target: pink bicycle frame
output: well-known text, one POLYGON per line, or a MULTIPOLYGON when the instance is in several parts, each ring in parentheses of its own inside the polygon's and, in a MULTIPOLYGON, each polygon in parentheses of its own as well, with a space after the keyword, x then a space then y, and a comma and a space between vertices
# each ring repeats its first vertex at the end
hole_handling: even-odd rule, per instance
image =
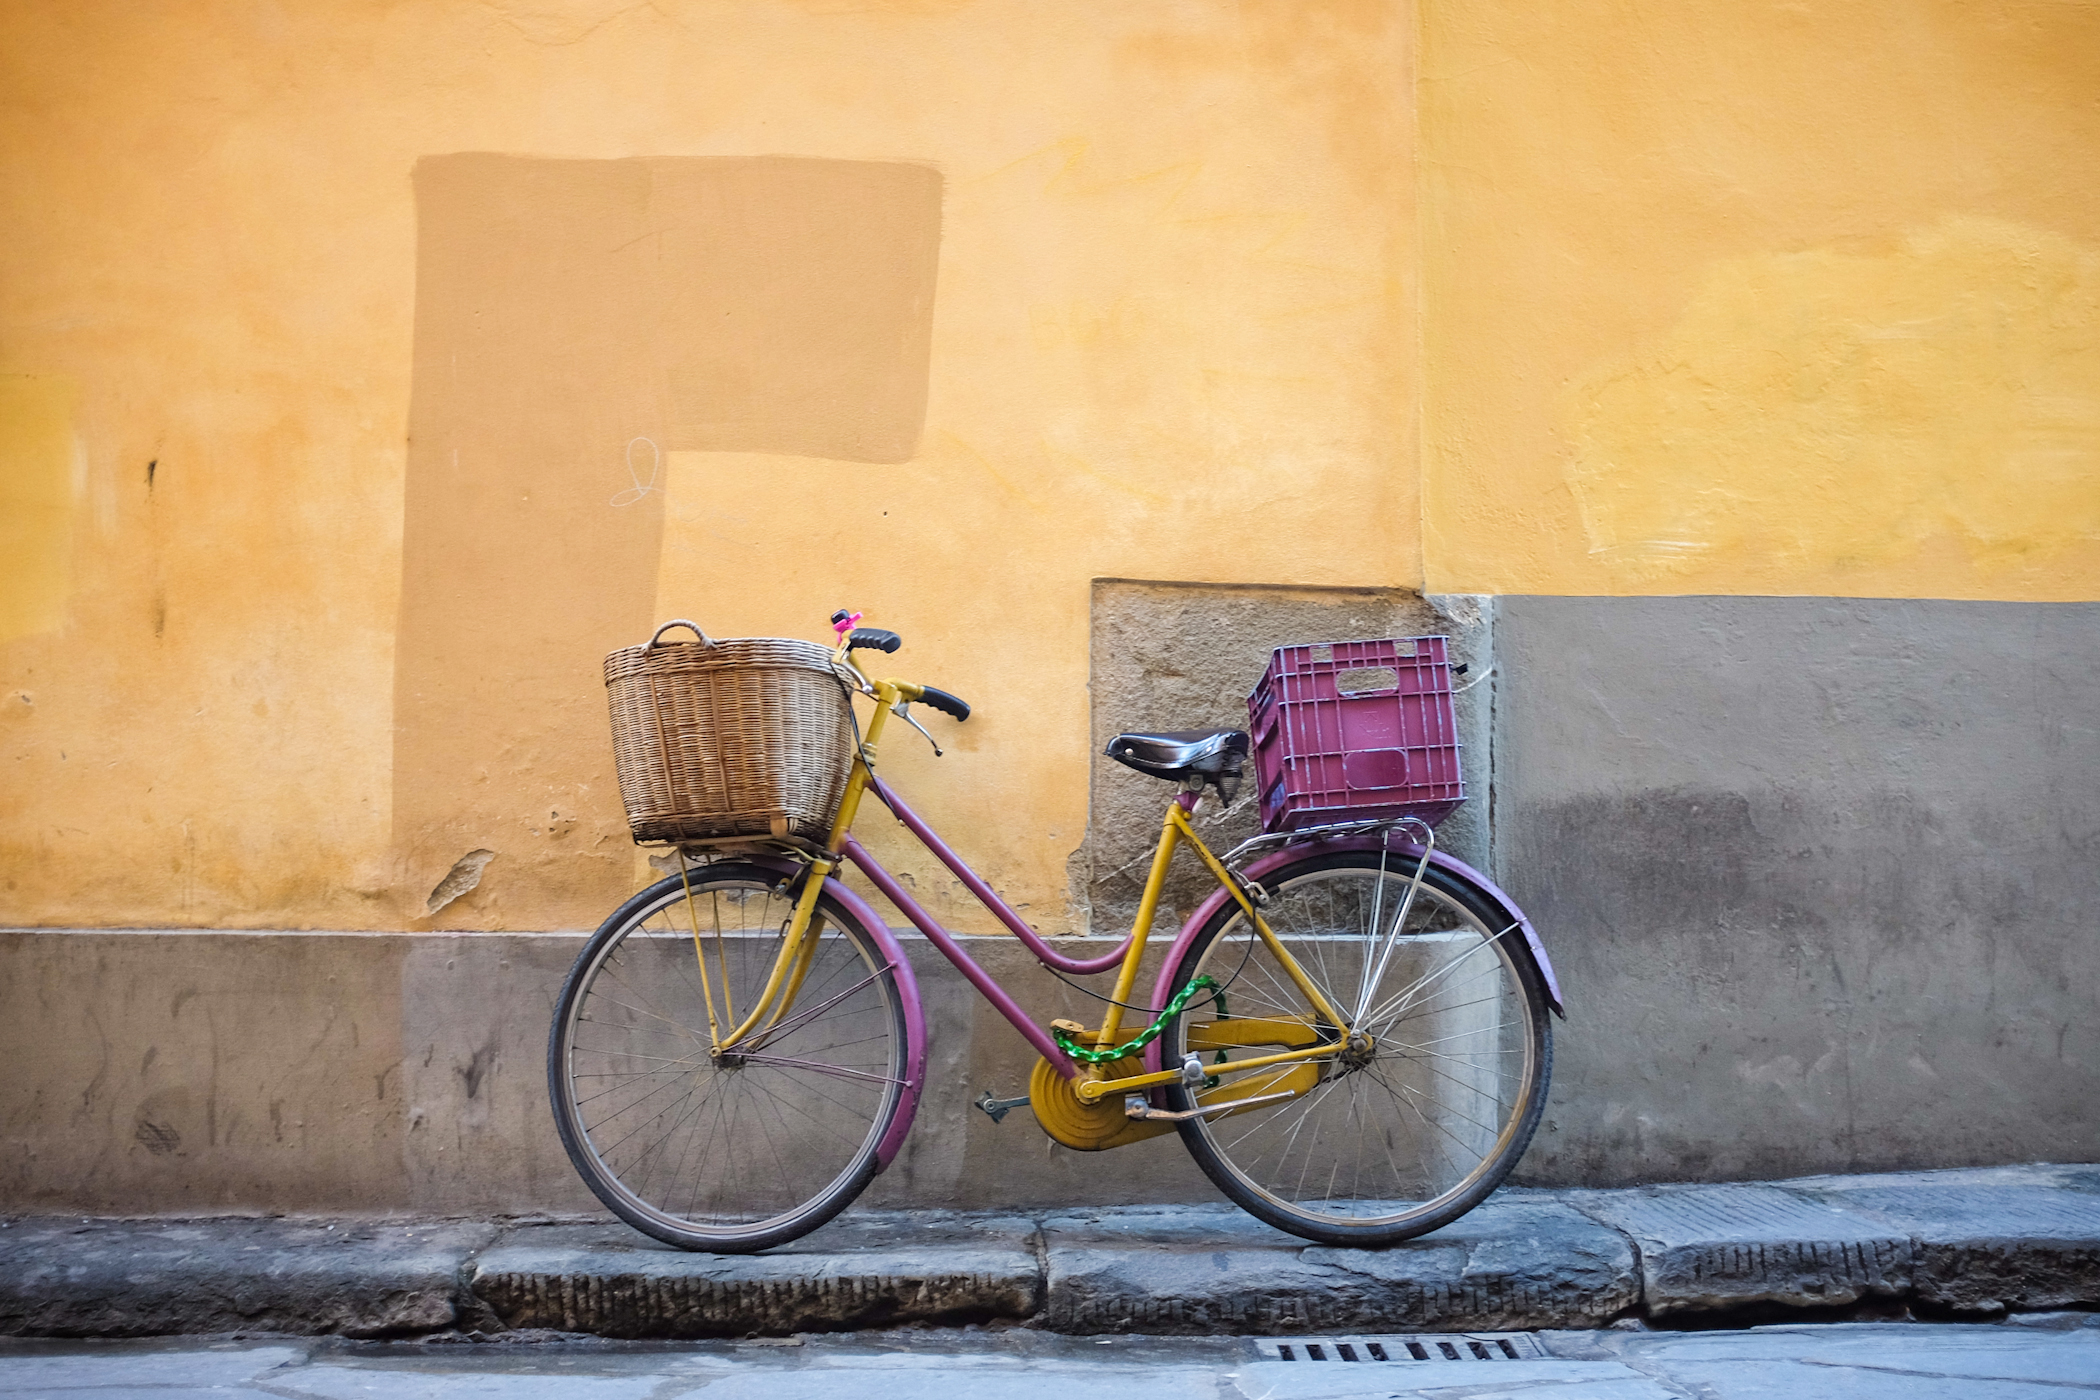
MULTIPOLYGON (((850 833, 842 840, 841 853, 852 862, 1018 1031, 1051 1064, 1067 1078, 1077 1077, 1081 1070, 991 975, 967 955, 960 944, 850 833)), ((972 895, 1047 966, 1076 975, 1098 974, 1120 964, 1131 944, 1128 938, 1111 952, 1089 959, 1068 958, 1043 939, 879 777, 871 777, 870 788, 883 803, 964 885, 972 895)))
MULTIPOLYGON (((848 832, 838 849, 927 938, 1047 1062, 1068 1079, 1080 1076, 1080 1068, 991 975, 968 955, 957 938, 919 904, 898 880, 848 832)), ((966 889, 1046 966, 1075 975, 1092 975, 1117 967, 1126 956, 1137 930, 1111 951, 1092 958, 1072 958, 1060 952, 1027 924, 888 784, 871 774, 869 788, 912 834, 962 882, 966 889)), ((878 1148, 879 1169, 887 1167, 907 1136, 923 1089, 927 1032, 915 976, 893 933, 867 902, 834 878, 826 880, 826 891, 866 926, 896 969, 906 1022, 907 1046, 906 1080, 898 1113, 878 1148)), ((1464 878, 1496 903, 1510 927, 1518 928, 1542 975, 1553 1011, 1561 1012, 1561 996, 1555 974, 1531 924, 1513 900, 1478 871, 1440 852, 1431 852, 1429 863, 1464 878)), ((1180 929, 1161 971, 1154 1002, 1163 1006, 1178 988, 1171 986, 1173 971, 1198 931, 1231 895, 1221 887, 1196 908, 1180 929)), ((1319 850, 1374 850, 1381 844, 1376 837, 1291 845, 1253 862, 1247 871, 1252 879, 1319 850)), ((1421 847, 1396 840, 1390 849, 1417 858, 1421 847)), ((1157 1042, 1145 1051, 1148 1071, 1160 1068, 1157 1042)), ((798 868, 783 859, 777 863, 784 874, 798 868)), ((1190 793, 1176 799, 1192 806, 1190 793)))

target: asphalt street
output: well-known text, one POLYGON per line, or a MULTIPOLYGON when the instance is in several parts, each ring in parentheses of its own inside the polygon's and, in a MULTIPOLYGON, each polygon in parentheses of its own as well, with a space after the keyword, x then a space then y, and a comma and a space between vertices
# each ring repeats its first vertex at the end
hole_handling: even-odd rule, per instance
POLYGON ((1350 1400, 1354 1397, 1437 1397, 1442 1400, 1548 1397, 1552 1400, 2039 1400, 2100 1391, 2100 1314, 2035 1315, 2007 1324, 1822 1324, 1721 1331, 1628 1331, 1251 1338, 1069 1337, 1024 1328, 909 1331, 700 1343, 633 1343, 547 1338, 499 1343, 355 1343, 336 1339, 204 1338, 144 1341, 12 1341, 0 1344, 0 1395, 73 1400, 451 1400, 456 1397, 539 1400, 917 1400, 950 1396, 996 1400, 1084 1394, 1092 1400, 1350 1400))

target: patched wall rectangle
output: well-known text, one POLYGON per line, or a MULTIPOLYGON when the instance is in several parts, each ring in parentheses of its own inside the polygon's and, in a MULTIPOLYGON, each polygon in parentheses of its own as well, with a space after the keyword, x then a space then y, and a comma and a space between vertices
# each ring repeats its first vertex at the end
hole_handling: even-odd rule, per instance
POLYGON ((655 605, 662 517, 661 455, 677 448, 803 454, 882 463, 910 457, 923 421, 943 182, 922 164, 773 158, 571 161, 475 154, 428 158, 418 166, 417 308, 395 682, 394 835, 414 919, 423 917, 423 896, 465 851, 494 851, 478 888, 439 912, 441 927, 589 927, 629 892, 633 860, 610 763, 601 663, 607 651, 646 638, 655 605))

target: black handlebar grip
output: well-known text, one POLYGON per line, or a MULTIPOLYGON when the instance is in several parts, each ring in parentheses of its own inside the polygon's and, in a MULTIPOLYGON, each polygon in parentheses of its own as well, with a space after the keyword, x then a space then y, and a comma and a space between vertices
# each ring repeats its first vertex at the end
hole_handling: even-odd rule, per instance
POLYGON ((849 635, 848 650, 871 648, 887 653, 895 653, 901 645, 901 637, 896 633, 882 629, 856 628, 849 635))
POLYGON ((921 698, 922 702, 960 721, 968 720, 971 712, 971 707, 957 696, 930 686, 925 686, 921 698))

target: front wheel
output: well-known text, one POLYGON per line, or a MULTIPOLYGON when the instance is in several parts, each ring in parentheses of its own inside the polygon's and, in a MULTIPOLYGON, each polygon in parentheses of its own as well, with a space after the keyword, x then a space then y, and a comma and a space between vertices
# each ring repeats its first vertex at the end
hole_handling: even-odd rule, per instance
POLYGON ((1169 1087, 1169 1107, 1182 1111, 1230 1100, 1278 1097, 1180 1124, 1186 1148, 1219 1189, 1250 1213, 1283 1230, 1329 1244, 1373 1245, 1414 1237, 1457 1219, 1494 1191, 1524 1153, 1542 1113, 1551 1069, 1551 1040, 1544 984, 1519 928, 1503 926, 1496 905, 1467 881, 1431 865, 1416 886, 1417 860, 1408 854, 1370 852, 1317 854, 1266 876, 1262 916, 1288 954, 1346 1024, 1323 1016, 1233 901, 1201 927, 1173 974, 1177 988, 1206 975, 1218 986, 1163 1027, 1162 1044, 1169 1066, 1194 1053, 1213 1073, 1200 1088, 1169 1087), (1347 1041, 1337 1054, 1230 1075, 1215 1073, 1232 1062, 1347 1041))
POLYGON ((819 1227, 858 1195, 878 1169, 878 1147, 899 1109, 907 1065, 907 1023, 895 975, 880 943, 828 897, 820 898, 807 955, 782 978, 793 1000, 726 1053, 714 1053, 709 1016, 724 1036, 759 1003, 775 968, 795 902, 786 876, 762 866, 725 860, 660 882, 628 901, 588 941, 561 991, 550 1039, 548 1069, 553 1111, 564 1147, 584 1181, 606 1206, 639 1230, 682 1248, 741 1254, 784 1243, 819 1227))

